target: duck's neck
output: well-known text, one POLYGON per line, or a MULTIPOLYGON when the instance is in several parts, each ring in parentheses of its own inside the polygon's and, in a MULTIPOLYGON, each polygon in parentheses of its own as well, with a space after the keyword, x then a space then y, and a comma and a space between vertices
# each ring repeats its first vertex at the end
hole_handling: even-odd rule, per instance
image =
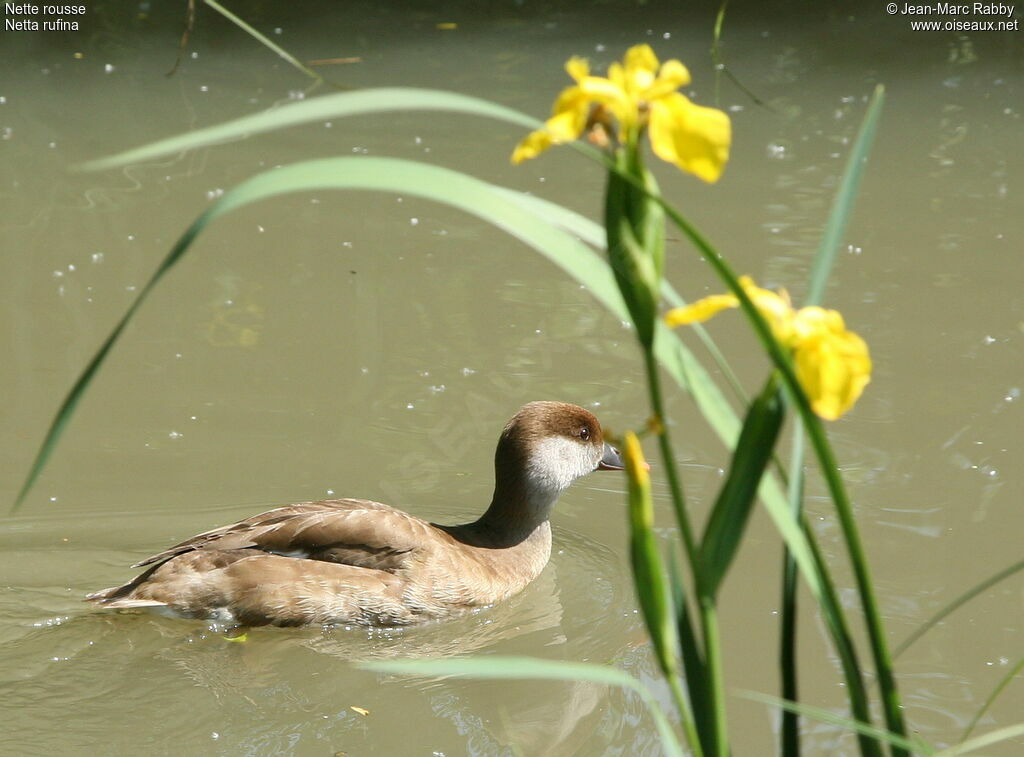
POLYGON ((552 475, 542 456, 531 453, 531 448, 511 440, 506 432, 499 441, 495 457, 495 487, 491 502, 486 512, 476 521, 468 526, 471 530, 496 546, 511 547, 528 540, 550 544, 550 528, 547 521, 561 491, 570 483, 552 475))
POLYGON ((558 496, 558 492, 540 491, 528 486, 507 487, 497 486, 490 505, 487 510, 474 524, 478 531, 492 535, 510 546, 527 539, 542 530, 549 533, 548 520, 552 508, 558 496))

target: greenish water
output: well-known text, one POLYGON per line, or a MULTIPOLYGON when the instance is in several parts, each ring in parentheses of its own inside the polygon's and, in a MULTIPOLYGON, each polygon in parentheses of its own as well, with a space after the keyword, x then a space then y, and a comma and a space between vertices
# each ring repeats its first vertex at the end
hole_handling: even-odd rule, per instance
MULTIPOLYGON (((0 521, 0 753, 511 755, 658 754, 657 737, 635 697, 587 685, 404 680, 358 671, 353 658, 466 652, 608 662, 655 680, 630 588, 621 479, 591 475, 564 495, 554 518, 556 554, 541 580, 507 605, 444 625, 367 638, 363 632, 260 631, 233 645, 186 621, 91 613, 79 600, 85 593, 129 577, 127 565, 176 540, 272 505, 333 495, 375 498, 443 522, 473 518, 490 498, 492 446, 503 421, 526 400, 560 399, 590 406, 606 424, 621 430, 644 416, 643 379, 629 332, 551 266, 507 236, 446 208, 391 195, 320 192, 246 208, 217 222, 138 315, 83 404, 24 510, 0 521)), ((845 250, 826 298, 871 345, 875 378, 854 413, 830 429, 854 499, 894 643, 971 583, 1020 558, 1023 297, 1021 159, 1024 48, 1020 32, 911 32, 907 18, 865 5, 828 11, 735 6, 725 22, 724 59, 764 107, 722 78, 717 103, 733 117, 735 144, 727 174, 712 188, 662 169, 661 186, 743 271, 799 297, 845 154, 875 83, 887 85, 888 101, 845 250)), ((335 154, 389 155, 449 166, 598 215, 601 176, 567 149, 514 169, 507 158, 520 133, 502 124, 438 114, 393 115, 317 124, 102 174, 69 174, 68 165, 306 96, 307 79, 203 8, 180 70, 169 78, 180 28, 177 9, 97 6, 74 34, 6 32, 0 38, 0 219, 5 241, 0 259, 1 497, 10 502, 61 395, 181 230, 224 189, 270 166, 335 154)), ((506 4, 486 10, 323 5, 302 21, 287 7, 236 8, 301 59, 360 58, 321 69, 344 85, 449 87, 543 116, 567 79, 560 67, 574 53, 601 67, 639 40, 688 63, 697 102, 715 103, 708 9, 640 7, 624 3, 565 9, 506 4)), ((933 743, 950 744, 1023 649, 1020 578, 996 586, 918 643, 897 663, 910 724, 933 743)), ((722 596, 729 681, 737 688, 775 692, 778 539, 760 514, 722 596)), ((698 513, 714 498, 726 454, 683 396, 672 402, 684 480, 698 513)), ((809 611, 801 623, 803 691, 811 703, 841 707, 844 699, 825 637, 809 611)), ((775 721, 762 705, 731 699, 738 754, 767 754, 775 721)), ((766 369, 738 318, 722 318, 712 328, 750 388, 766 369)), ((678 239, 669 248, 668 276, 691 299, 721 287, 678 239)), ((834 520, 823 500, 812 499, 816 526, 848 585, 834 520)), ((808 751, 853 754, 853 740, 812 723, 808 751)), ((1019 722, 1020 682, 996 704, 983 730, 1019 722)), ((1020 742, 990 750, 1015 755, 1020 742)))

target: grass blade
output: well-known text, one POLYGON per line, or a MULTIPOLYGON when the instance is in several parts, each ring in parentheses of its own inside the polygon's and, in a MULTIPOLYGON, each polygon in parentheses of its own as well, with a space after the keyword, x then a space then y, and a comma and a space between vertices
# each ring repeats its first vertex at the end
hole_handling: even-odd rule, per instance
POLYGON ((203 0, 206 4, 215 10, 294 67, 319 83, 324 81, 320 75, 310 69, 285 50, 273 42, 250 25, 214 0, 203 0))
POLYGON ((894 657, 898 657, 928 631, 948 616, 965 604, 999 582, 1019 572, 1024 569, 1024 559, 1002 570, 971 588, 940 609, 923 623, 900 644, 895 648, 894 657))
POLYGON ((529 129, 541 128, 542 123, 523 113, 479 98, 438 90, 411 88, 379 88, 362 91, 335 93, 298 102, 158 141, 111 156, 80 164, 78 170, 95 171, 137 163, 189 150, 213 145, 295 125, 344 117, 386 112, 428 110, 453 112, 496 119, 529 129))
POLYGON ((684 753, 676 735, 653 694, 635 678, 617 669, 589 663, 569 662, 510 656, 490 656, 465 659, 428 660, 391 660, 360 663, 359 667, 374 671, 413 676, 450 676, 464 678, 511 680, 535 679, 584 681, 626 688, 636 693, 645 704, 654 721, 666 753, 674 757, 684 757, 684 753))
MULTIPOLYGON (((98 170, 135 163, 293 125, 347 116, 398 110, 440 110, 495 118, 530 129, 540 128, 541 122, 527 115, 480 99, 437 90, 402 88, 382 88, 366 91, 333 94, 297 103, 163 140, 81 165, 82 170, 98 170)), ((705 370, 680 340, 659 324, 655 350, 658 360, 676 381, 690 392, 718 436, 732 449, 739 434, 740 423, 734 411, 705 370)), ((788 517, 778 482, 766 476, 760 492, 783 537, 795 552, 803 574, 813 590, 815 583, 808 550, 798 523, 788 517)), ((543 200, 520 195, 516 202, 590 242, 599 249, 604 247, 604 229, 587 219, 543 200)), ((666 294, 671 301, 680 301, 679 295, 666 286, 666 294)), ((701 333, 713 355, 720 354, 701 329, 701 333)), ((587 145, 577 145, 583 153, 595 153, 587 145)), ((726 376, 733 374, 725 367, 726 376)))
POLYGON ((845 167, 839 188, 835 196, 812 269, 805 305, 817 305, 821 303, 826 285, 845 234, 859 188, 863 172, 872 144, 884 102, 884 87, 878 84, 874 91, 845 167))
POLYGON ((1003 728, 974 738, 957 745, 938 752, 934 757, 959 757, 997 743, 1024 735, 1024 722, 1003 728))
POLYGON ((980 720, 1003 691, 1024 667, 1024 657, 1015 666, 1005 674, 974 716, 966 728, 961 738, 962 741, 966 741, 980 720))

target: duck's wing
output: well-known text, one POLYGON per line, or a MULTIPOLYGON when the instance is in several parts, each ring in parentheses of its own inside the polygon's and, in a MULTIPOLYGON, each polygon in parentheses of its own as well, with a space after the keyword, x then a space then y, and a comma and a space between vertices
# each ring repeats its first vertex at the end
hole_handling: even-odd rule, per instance
POLYGON ((300 503, 273 509, 233 524, 202 533, 137 563, 134 568, 164 561, 187 552, 202 550, 227 550, 253 548, 280 555, 346 564, 391 572, 400 569, 415 551, 441 536, 440 532, 427 522, 384 504, 366 500, 343 499, 300 503))

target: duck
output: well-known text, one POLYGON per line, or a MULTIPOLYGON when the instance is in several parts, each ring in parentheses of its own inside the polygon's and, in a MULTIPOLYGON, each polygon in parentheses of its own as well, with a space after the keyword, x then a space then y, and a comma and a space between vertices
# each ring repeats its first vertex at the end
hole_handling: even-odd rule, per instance
POLYGON ((560 494, 578 478, 597 470, 623 470, 621 453, 607 442, 598 418, 584 408, 564 402, 540 401, 526 404, 506 423, 499 437, 494 458, 495 483, 490 505, 478 519, 457 526, 438 525, 382 503, 363 499, 334 499, 288 504, 197 535, 131 566, 147 569, 127 583, 88 594, 84 601, 109 609, 145 609, 173 616, 206 620, 235 629, 257 626, 359 625, 377 627, 407 626, 446 618, 499 603, 521 591, 540 574, 550 559, 552 538, 549 517, 560 494))

